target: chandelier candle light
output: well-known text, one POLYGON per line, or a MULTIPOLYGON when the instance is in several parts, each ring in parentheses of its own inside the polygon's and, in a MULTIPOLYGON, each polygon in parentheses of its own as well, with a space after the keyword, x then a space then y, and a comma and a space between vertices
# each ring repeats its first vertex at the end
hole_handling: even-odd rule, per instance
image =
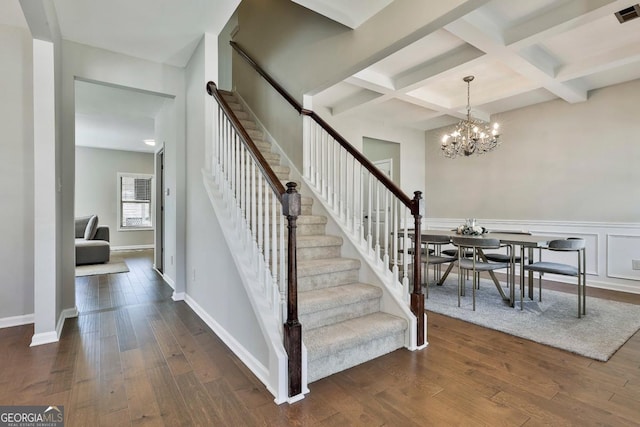
POLYGON ((483 121, 477 120, 471 118, 470 96, 470 82, 474 80, 474 76, 466 76, 462 80, 467 83, 467 115, 466 120, 461 120, 456 126, 455 130, 451 133, 445 135, 442 139, 441 148, 446 158, 454 158, 461 155, 465 156, 469 156, 473 154, 482 154, 491 151, 500 144, 498 130, 499 126, 496 122, 491 126, 483 121))

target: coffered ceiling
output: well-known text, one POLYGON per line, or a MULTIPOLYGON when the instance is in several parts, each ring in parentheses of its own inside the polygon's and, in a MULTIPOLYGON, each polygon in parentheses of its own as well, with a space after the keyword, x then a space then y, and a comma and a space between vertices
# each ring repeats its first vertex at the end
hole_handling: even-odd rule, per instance
MULTIPOLYGON (((587 101, 591 90, 640 78, 640 17, 621 24, 613 13, 634 6, 638 0, 493 0, 481 3, 479 8, 384 58, 316 95, 313 104, 326 106, 335 117, 360 117, 392 125, 427 130, 454 123, 464 116, 466 108, 466 85, 462 80, 463 76, 474 75, 475 79, 471 84, 471 102, 474 116, 485 120, 494 114, 554 99, 575 103, 587 101)), ((217 33, 240 0, 110 0, 53 0, 63 38, 74 41, 158 62, 181 66, 186 64, 202 34, 207 31, 217 33)), ((292 0, 355 29, 396 0, 292 0)), ((2 0, 3 17, 17 15, 14 24, 25 25, 17 10, 17 0, 2 0)))
POLYGON ((313 104, 326 106, 333 115, 361 117, 389 124, 427 130, 458 122, 466 113, 466 86, 463 76, 474 75, 475 79, 471 84, 471 100, 473 116, 487 120, 494 114, 554 99, 575 103, 587 101, 591 90, 640 78, 640 17, 621 24, 613 13, 634 6, 634 0, 540 0, 532 1, 492 0, 474 11, 358 72, 315 96, 313 104))

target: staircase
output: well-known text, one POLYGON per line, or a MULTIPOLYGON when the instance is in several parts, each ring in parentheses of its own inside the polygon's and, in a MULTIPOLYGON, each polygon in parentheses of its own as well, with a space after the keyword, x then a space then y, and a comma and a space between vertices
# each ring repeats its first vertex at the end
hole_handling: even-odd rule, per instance
MULTIPOLYGON (((308 197, 302 197, 302 212, 297 221, 298 309, 304 343, 307 349, 307 379, 309 383, 375 358, 405 346, 405 332, 408 323, 403 319, 380 311, 382 291, 379 287, 359 282, 360 260, 341 257, 342 237, 325 234, 327 217, 312 214, 313 200, 308 197)), ((271 151, 271 144, 264 139, 264 134, 233 93, 224 93, 225 99, 274 171, 280 180, 288 182, 290 173, 289 167, 280 165, 280 155, 271 151)))

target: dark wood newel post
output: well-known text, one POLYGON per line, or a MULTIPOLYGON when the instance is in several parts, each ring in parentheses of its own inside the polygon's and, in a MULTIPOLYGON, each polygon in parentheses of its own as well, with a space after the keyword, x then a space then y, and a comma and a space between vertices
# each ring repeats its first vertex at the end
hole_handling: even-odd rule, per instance
POLYGON ((297 293, 297 267, 296 244, 296 221, 301 212, 301 198, 296 189, 296 183, 288 182, 286 192, 283 196, 283 213, 286 217, 288 222, 288 275, 287 318, 284 327, 284 345, 288 355, 289 397, 295 396, 301 393, 302 378, 301 377, 302 366, 301 343, 301 325, 298 320, 297 293))
POLYGON ((421 220, 423 211, 422 206, 423 201, 420 190, 414 193, 412 213, 414 217, 414 239, 413 288, 411 296, 411 310, 417 319, 417 346, 424 345, 425 341, 424 336, 425 329, 424 318, 424 296, 422 292, 421 277, 421 220))

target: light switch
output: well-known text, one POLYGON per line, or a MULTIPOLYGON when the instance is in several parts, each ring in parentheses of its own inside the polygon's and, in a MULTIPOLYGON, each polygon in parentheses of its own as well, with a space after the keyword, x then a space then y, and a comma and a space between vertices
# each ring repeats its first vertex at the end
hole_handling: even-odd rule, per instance
POLYGON ((640 270, 640 260, 632 260, 632 269, 635 270, 640 270))

